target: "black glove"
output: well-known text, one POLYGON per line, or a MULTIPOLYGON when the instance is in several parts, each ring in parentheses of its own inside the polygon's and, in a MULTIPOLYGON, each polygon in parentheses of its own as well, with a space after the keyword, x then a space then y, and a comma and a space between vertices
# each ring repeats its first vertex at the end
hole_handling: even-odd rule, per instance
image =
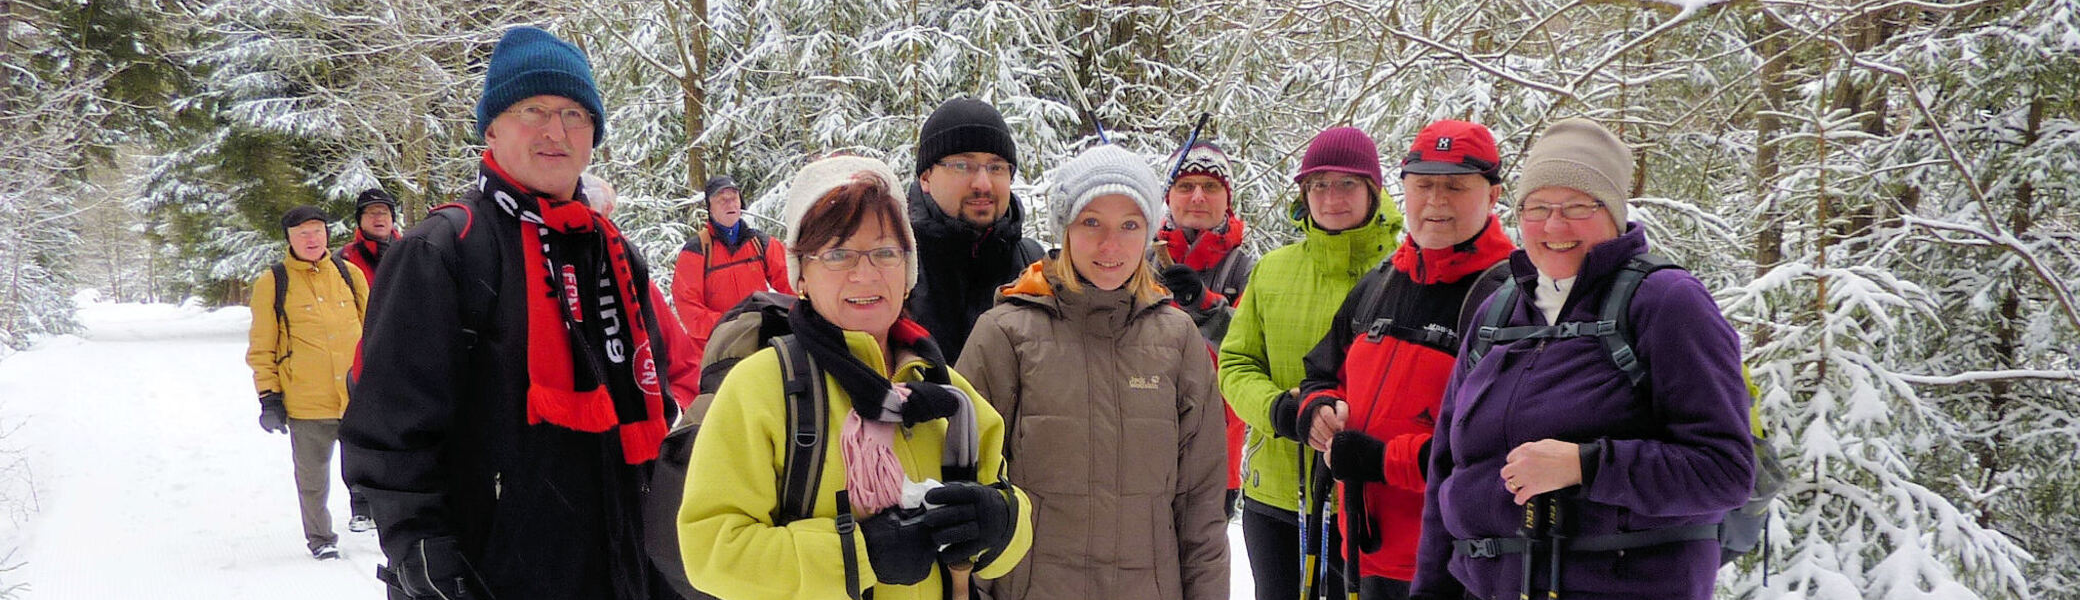
POLYGON ((908 427, 927 421, 954 416, 958 411, 961 405, 967 401, 966 395, 957 388, 951 386, 927 382, 912 382, 903 384, 911 392, 901 411, 904 426, 908 427))
POLYGON ((951 565, 976 562, 982 555, 999 553, 1010 543, 1015 515, 1003 491, 973 482, 953 481, 925 493, 925 502, 941 505, 930 510, 925 519, 934 527, 932 542, 945 547, 937 554, 941 563, 951 565))
POLYGON ((397 584, 407 597, 415 599, 459 599, 481 597, 473 593, 481 587, 481 583, 475 581, 474 571, 459 551, 456 539, 451 536, 442 536, 422 540, 410 546, 406 555, 396 562, 393 569, 397 584))
POLYGON ((1204 286, 1199 277, 1198 273, 1187 266, 1180 264, 1163 269, 1161 273, 1161 284, 1170 291, 1179 304, 1188 308, 1197 306, 1204 291, 1204 286))
POLYGON ((258 421, 265 432, 288 434, 286 410, 282 392, 267 392, 260 395, 261 412, 258 421))
POLYGON ((1300 400, 1289 390, 1280 393, 1270 405, 1269 415, 1274 435, 1294 441, 1306 441, 1308 432, 1303 427, 1311 426, 1311 421, 1302 423, 1299 418, 1300 400))
POLYGON ((878 582, 896 585, 911 585, 925 580, 934 568, 936 546, 932 540, 932 528, 924 522, 927 510, 890 508, 860 522, 857 527, 866 544, 869 562, 878 582))
POLYGON ((1346 482, 1385 482, 1383 469, 1385 442, 1362 432, 1346 430, 1336 433, 1332 440, 1329 454, 1331 471, 1336 479, 1346 482))

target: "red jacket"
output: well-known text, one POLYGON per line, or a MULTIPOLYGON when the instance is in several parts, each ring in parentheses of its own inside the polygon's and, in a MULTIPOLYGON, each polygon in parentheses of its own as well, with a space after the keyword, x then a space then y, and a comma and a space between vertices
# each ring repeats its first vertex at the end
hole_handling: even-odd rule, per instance
POLYGON ((1506 260, 1514 247, 1492 214, 1487 227, 1470 241, 1445 249, 1422 250, 1410 239, 1384 265, 1365 275, 1344 301, 1323 341, 1304 358, 1308 376, 1300 388, 1305 407, 1340 399, 1350 405, 1346 430, 1359 431, 1385 443, 1379 482, 1342 482, 1359 487, 1364 499, 1361 507, 1340 506, 1345 539, 1371 540, 1377 545, 1366 548, 1359 563, 1361 575, 1409 581, 1414 577, 1425 490, 1424 457, 1446 385, 1456 362, 1459 338, 1474 310, 1500 283, 1500 277, 1482 278, 1483 271, 1506 260), (1354 520, 1366 524, 1371 536, 1353 534, 1354 520))
POLYGON ((792 295, 784 244, 763 232, 746 226, 735 247, 724 242, 712 223, 707 223, 700 236, 684 245, 676 262, 672 291, 673 301, 679 318, 697 350, 704 348, 721 315, 754 292, 769 290, 792 295))
MULTIPOLYGON (((340 252, 343 258, 358 267, 363 273, 372 289, 375 282, 375 275, 382 256, 390 242, 368 239, 358 227, 355 230, 354 239, 343 247, 340 252)), ((402 233, 394 228, 392 241, 402 239, 402 233)))

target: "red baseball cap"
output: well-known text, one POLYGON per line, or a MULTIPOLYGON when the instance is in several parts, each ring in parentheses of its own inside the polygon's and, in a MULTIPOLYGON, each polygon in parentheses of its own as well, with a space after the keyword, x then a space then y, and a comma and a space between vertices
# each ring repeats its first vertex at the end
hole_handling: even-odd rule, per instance
POLYGON ((1401 173, 1404 177, 1410 174, 1481 174, 1492 183, 1500 183, 1500 160, 1496 144, 1489 129, 1480 124, 1455 120, 1439 120, 1424 128, 1417 136, 1410 150, 1401 163, 1401 173))

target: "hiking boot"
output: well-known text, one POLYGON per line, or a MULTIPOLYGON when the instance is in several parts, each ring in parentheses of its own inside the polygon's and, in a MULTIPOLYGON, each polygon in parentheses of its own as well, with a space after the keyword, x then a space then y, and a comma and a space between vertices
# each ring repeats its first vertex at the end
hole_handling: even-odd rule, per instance
POLYGON ((338 559, 340 554, 335 544, 330 543, 326 543, 311 549, 311 554, 314 559, 323 560, 338 559))
POLYGON ((377 526, 370 517, 366 516, 356 515, 351 518, 347 525, 347 529, 351 532, 364 532, 374 530, 377 526))

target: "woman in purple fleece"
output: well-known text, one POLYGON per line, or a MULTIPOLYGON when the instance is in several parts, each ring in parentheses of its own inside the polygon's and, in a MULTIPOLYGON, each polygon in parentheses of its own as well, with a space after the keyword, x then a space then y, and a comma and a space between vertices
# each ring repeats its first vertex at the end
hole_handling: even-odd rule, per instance
MULTIPOLYGON (((1628 307, 1631 346, 1642 364, 1636 386, 1601 338, 1542 327, 1558 323, 1598 321, 1600 308, 1630 260, 1649 251, 1643 229, 1625 218, 1635 159, 1623 141, 1591 120, 1571 119, 1556 123, 1531 147, 1516 190, 1522 248, 1509 258, 1517 291, 1490 350, 1476 358, 1464 349, 1445 395, 1431 447, 1423 524, 1412 597, 1437 600, 1518 598, 1520 593, 1570 598, 1710 599, 1720 559, 1715 524, 1747 499, 1752 485, 1753 453, 1737 337, 1700 281, 1679 268, 1649 270, 1628 307), (1527 507, 1558 514, 1560 538, 1526 528, 1527 507)), ((1541 511, 1531 524, 1548 530, 1554 521, 1541 511)), ((1467 333, 1467 350, 1478 346, 1476 331, 1467 333)))

